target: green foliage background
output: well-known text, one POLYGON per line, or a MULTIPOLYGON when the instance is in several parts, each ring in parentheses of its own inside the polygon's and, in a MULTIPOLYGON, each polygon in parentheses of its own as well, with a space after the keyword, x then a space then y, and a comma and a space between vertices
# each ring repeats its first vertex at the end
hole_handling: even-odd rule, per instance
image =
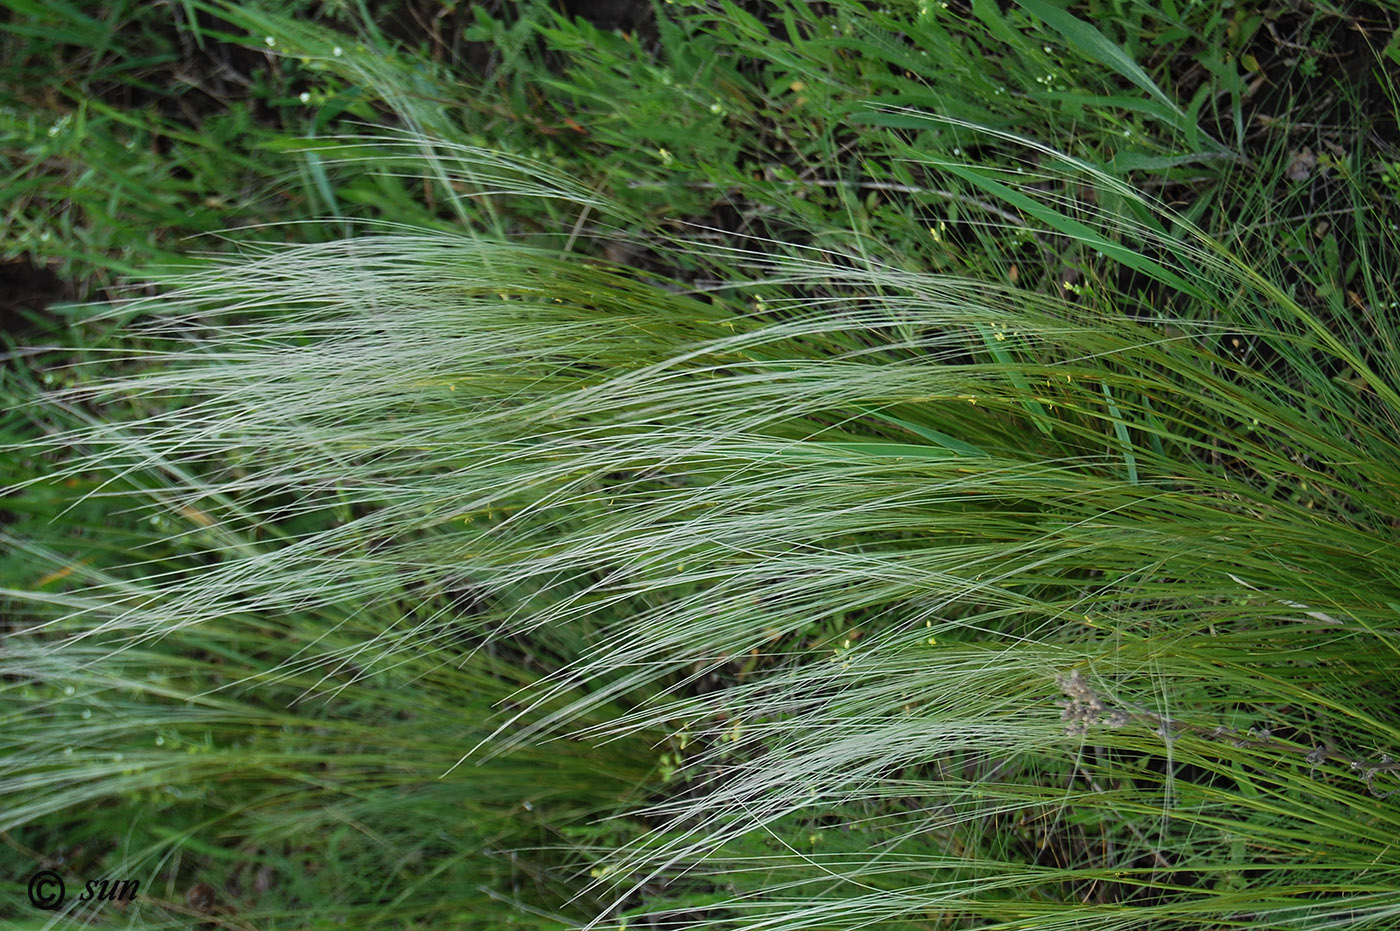
POLYGON ((139 927, 1388 928, 1397 921, 1397 498, 1397 24, 1395 5, 792 3, 247 5, 7 3, 0 126, 6 256, 47 267, 74 301, 51 306, 14 288, 7 310, 0 841, 11 889, 0 910, 17 928, 90 923, 139 927), (139 900, 32 908, 23 883, 38 868, 58 870, 73 891, 95 876, 140 878, 139 900))

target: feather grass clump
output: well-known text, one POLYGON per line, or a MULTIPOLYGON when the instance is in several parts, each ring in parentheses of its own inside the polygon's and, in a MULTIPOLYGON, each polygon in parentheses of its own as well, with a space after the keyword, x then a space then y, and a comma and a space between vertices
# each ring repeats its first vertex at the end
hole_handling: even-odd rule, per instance
MULTIPOLYGON (((269 252, 183 282, 150 306, 149 353, 126 374, 79 387, 53 400, 85 423, 49 441, 74 453, 57 476, 141 485, 166 520, 185 520, 174 554, 73 573, 63 594, 35 596, 52 620, 29 630, 33 682, 100 674, 159 644, 213 631, 244 648, 294 616, 302 643, 248 659, 231 683, 285 688, 335 709, 384 678, 409 694, 448 671, 525 655, 522 673, 459 684, 462 710, 507 698, 487 728, 464 729, 440 767, 451 781, 483 759, 654 746, 663 764, 624 807, 631 827, 592 847, 576 887, 596 925, 765 929, 876 928, 1385 928, 1400 920, 1397 775, 1400 433, 1395 321, 1385 312, 1360 314, 1347 334, 1267 276, 1115 179, 1040 147, 1045 163, 1122 207, 1085 216, 980 167, 940 165, 1025 213, 1063 246, 1130 267, 1177 295, 1171 315, 1132 313, 1107 289, 1076 301, 772 243, 732 249, 673 242, 723 272, 731 287, 706 293, 517 245, 408 231, 269 252), (1275 363, 1255 368, 1218 349, 1222 335, 1243 332, 1268 345, 1275 363), (430 594, 469 585, 472 608, 430 594)), ((36 765, 10 756, 10 796, 29 797, 36 765)), ((98 773, 87 759, 55 772, 75 787, 98 773)), ((368 760, 397 751, 366 733, 356 743, 368 760)), ((455 694, 436 690, 430 721, 452 713, 455 694)), ((75 789, 43 810, 95 799, 75 789)))

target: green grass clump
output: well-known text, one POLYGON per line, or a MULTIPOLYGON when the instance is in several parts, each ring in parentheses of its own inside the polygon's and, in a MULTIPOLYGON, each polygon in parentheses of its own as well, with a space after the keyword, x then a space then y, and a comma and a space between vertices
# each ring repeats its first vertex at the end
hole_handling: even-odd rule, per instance
POLYGON ((1400 915, 1397 528, 1400 524, 1400 386, 1394 232, 1373 147, 1305 159, 1287 131, 1254 135, 1250 94, 1192 31, 1265 68, 1250 42, 1267 20, 1190 10, 1173 26, 1140 9, 1093 20, 1029 1, 1013 11, 774 4, 762 18, 728 3, 654 15, 653 32, 607 33, 529 4, 512 24, 482 12, 473 27, 503 50, 496 90, 465 115, 443 105, 443 73, 404 59, 327 52, 334 35, 249 9, 227 15, 384 101, 397 125, 310 145, 327 176, 434 192, 423 223, 352 223, 350 238, 253 248, 113 310, 139 349, 32 402, 48 434, 10 452, 19 512, 7 529, 3 810, 17 875, 45 856, 76 877, 138 875, 151 894, 121 917, 111 905, 69 913, 145 926, 473 926, 830 929, 1390 928, 1400 915), (497 147, 479 145, 472 114, 508 113, 497 147), (1191 58, 1218 82, 1181 89, 1191 58), (948 64, 936 74, 915 71, 920 48, 948 64), (559 109, 518 120, 531 98, 559 109))

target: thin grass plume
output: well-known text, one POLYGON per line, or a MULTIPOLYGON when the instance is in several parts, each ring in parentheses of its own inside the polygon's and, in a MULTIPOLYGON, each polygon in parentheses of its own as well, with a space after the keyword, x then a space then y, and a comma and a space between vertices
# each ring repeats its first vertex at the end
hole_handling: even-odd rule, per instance
MULTIPOLYGON (((1400 458, 1394 362, 1356 349, 1283 289, 1109 177, 1051 159, 1041 171, 1100 189, 1100 207, 1061 203, 978 166, 935 165, 1028 216, 1065 252, 1139 264, 1163 284, 1186 283, 1171 314, 1131 313, 1106 289, 1073 299, 772 242, 666 244, 726 273, 727 286, 705 288, 530 246, 424 229, 272 250, 180 282, 142 309, 152 350, 126 372, 52 397, 74 424, 46 442, 67 454, 54 478, 89 481, 89 502, 143 487, 152 513, 181 528, 160 553, 81 570, 40 592, 7 592, 44 616, 34 655, 96 667, 207 628, 260 630, 288 616, 361 619, 249 668, 228 686, 298 684, 298 701, 348 702, 374 678, 468 662, 443 641, 470 643, 469 657, 532 642, 551 664, 481 700, 499 702, 489 726, 454 743, 441 771, 452 775, 529 747, 647 741, 664 763, 628 811, 644 826, 599 859, 581 886, 600 903, 595 920, 706 928, 1382 928, 1397 913, 1396 688, 1400 458), (1271 345, 1274 363, 1254 368, 1218 348, 1244 325, 1271 345), (475 609, 420 607, 452 587, 470 589, 475 609), (307 677, 326 667, 354 670, 348 683, 307 677)), ((1380 317, 1368 339, 1393 340, 1394 321, 1380 317)))

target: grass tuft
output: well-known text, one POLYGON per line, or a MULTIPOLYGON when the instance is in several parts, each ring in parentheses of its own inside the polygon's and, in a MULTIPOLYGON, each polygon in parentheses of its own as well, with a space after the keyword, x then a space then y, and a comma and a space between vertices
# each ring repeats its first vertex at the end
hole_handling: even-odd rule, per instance
POLYGON ((246 9, 228 16, 377 95, 396 126, 288 141, 333 207, 351 191, 431 191, 425 213, 357 219, 345 210, 299 242, 252 244, 108 310, 127 342, 27 385, 4 451, 16 517, 6 528, 1 837, 26 865, 140 879, 148 894, 127 914, 70 899, 66 918, 176 928, 198 919, 234 926, 845 929, 1389 928, 1400 911, 1400 722, 1396 722, 1400 409, 1393 236, 1358 152, 1315 188, 1338 218, 1289 233, 1296 206, 1244 120, 1245 88, 1184 100, 1138 47, 1163 22, 1085 19, 1041 3, 972 8, 974 30, 933 9, 891 11, 778 4, 762 18, 726 3, 654 20, 655 35, 607 32, 530 7, 509 25, 483 11, 475 25, 511 51, 489 109, 513 127, 532 86, 552 88, 548 137, 567 119, 584 131, 543 151, 479 144, 441 105, 435 69, 342 47, 325 29, 246 9), (1165 187, 1260 205, 1245 229, 1156 193, 1165 187), (920 43, 946 51, 950 77, 914 78, 920 43), (1120 142, 1124 125, 1151 137, 1137 149, 1120 142), (973 93, 993 78, 1015 94, 973 93))

